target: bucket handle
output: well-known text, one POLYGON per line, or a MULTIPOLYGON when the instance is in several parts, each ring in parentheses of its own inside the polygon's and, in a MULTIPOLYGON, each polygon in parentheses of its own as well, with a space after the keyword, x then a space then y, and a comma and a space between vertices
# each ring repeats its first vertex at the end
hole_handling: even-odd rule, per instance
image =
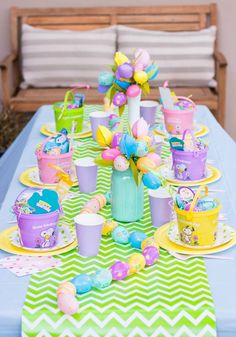
POLYGON ((177 96, 177 99, 179 99, 187 101, 191 103, 194 109, 196 108, 196 104, 188 97, 181 96, 177 96))
POLYGON ((205 190, 205 196, 209 195, 208 194, 208 186, 206 185, 201 185, 197 190, 194 197, 189 210, 188 212, 187 210, 188 214, 187 218, 190 219, 192 218, 193 214, 193 210, 200 195, 203 190, 205 190))
POLYGON ((66 91, 64 99, 64 102, 62 110, 58 118, 59 120, 61 119, 63 115, 65 110, 68 106, 69 99, 72 99, 73 103, 74 101, 74 95, 73 90, 69 90, 67 91, 66 91))
MULTIPOLYGON (((182 139, 184 142, 187 133, 189 133, 191 136, 194 146, 195 150, 197 146, 196 143, 196 139, 192 130, 190 129, 185 129, 183 133, 182 139)), ((198 157, 198 151, 193 151, 193 153, 194 157, 198 157)))

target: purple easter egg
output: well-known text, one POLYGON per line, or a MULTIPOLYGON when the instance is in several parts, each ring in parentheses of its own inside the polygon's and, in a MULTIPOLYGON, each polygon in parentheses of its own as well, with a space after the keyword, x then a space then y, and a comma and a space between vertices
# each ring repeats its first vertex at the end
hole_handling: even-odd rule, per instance
POLYGON ((125 104, 126 102, 126 95, 124 93, 120 92, 116 93, 113 97, 113 101, 112 99, 114 105, 117 106, 121 106, 125 104))
POLYGON ((119 144, 122 137, 122 133, 118 132, 114 134, 112 139, 111 146, 113 148, 119 147, 119 144))
POLYGON ((144 257, 146 262, 146 266, 149 266, 154 264, 157 260, 159 256, 159 252, 157 248, 153 246, 149 246, 147 247, 143 250, 142 254, 144 257))
POLYGON ((112 265, 110 269, 111 271, 113 280, 114 280, 118 281, 123 279, 128 276, 129 272, 129 266, 126 262, 118 261, 116 263, 112 265))
POLYGON ((117 69, 117 73, 116 75, 118 79, 122 78, 129 79, 132 77, 133 73, 133 68, 132 64, 128 63, 124 63, 120 65, 117 69))
POLYGON ((103 85, 99 84, 97 89, 99 93, 103 93, 102 94, 107 92, 110 87, 109 85, 103 85))

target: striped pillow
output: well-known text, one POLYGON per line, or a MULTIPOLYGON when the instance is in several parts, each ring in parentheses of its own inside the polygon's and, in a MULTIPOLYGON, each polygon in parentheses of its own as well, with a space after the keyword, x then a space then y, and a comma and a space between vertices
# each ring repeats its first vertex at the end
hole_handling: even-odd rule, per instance
MULTIPOLYGON (((216 27, 212 26, 209 28, 198 31, 174 32, 155 31, 143 30, 122 26, 118 26, 118 46, 119 50, 129 56, 131 56, 136 48, 144 48, 149 52, 153 60, 156 60, 160 70, 158 78, 159 85, 165 80, 170 81, 170 86, 215 86, 216 82, 213 80, 215 72, 215 66, 213 56, 216 33, 216 27)), ((158 85, 156 81, 152 86, 158 85)))
POLYGON ((113 60, 116 47, 116 26, 112 27, 83 32, 63 30, 50 30, 35 28, 24 23, 22 26, 22 47, 23 77, 25 82, 22 87, 32 86, 37 87, 66 87, 74 83, 81 83, 88 84, 92 86, 97 86, 97 79, 99 72, 103 71, 105 66, 109 64, 113 64, 113 60))

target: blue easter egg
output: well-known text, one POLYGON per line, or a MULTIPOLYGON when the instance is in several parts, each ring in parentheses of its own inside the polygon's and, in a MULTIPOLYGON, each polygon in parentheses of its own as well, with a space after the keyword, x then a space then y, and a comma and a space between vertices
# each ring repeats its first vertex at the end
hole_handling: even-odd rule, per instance
POLYGON ((141 249, 141 246, 142 242, 146 239, 146 234, 145 234, 142 232, 139 231, 135 231, 131 233, 129 237, 129 241, 132 247, 137 249, 141 249))
POLYGON ((75 286, 77 294, 82 294, 87 292, 91 290, 92 286, 92 281, 91 277, 86 274, 80 274, 71 280, 71 283, 75 286))
POLYGON ((145 156, 148 152, 148 147, 147 143, 143 140, 141 140, 137 142, 137 148, 135 154, 135 156, 140 157, 141 157, 145 156))
POLYGON ((95 288, 100 289, 108 287, 111 284, 112 280, 112 274, 110 270, 106 269, 99 269, 101 270, 97 270, 92 276, 92 286, 95 288))
POLYGON ((158 74, 159 73, 159 69, 158 68, 155 64, 152 64, 145 69, 145 70, 148 75, 149 80, 154 80, 158 74))
POLYGON ((207 196, 206 197, 202 197, 202 198, 198 200, 197 205, 196 205, 200 212, 201 211, 207 211, 212 209, 216 207, 217 205, 216 201, 212 198, 207 196))
POLYGON ((177 194, 176 197, 176 203, 178 207, 178 208, 183 209, 185 209, 185 205, 182 200, 179 194, 177 194))
POLYGON ((113 82, 114 78, 114 77, 113 73, 107 72, 101 72, 98 77, 98 81, 100 85, 105 86, 111 86, 113 82))
POLYGON ((125 81, 121 81, 121 80, 116 79, 115 78, 114 83, 120 87, 121 89, 125 89, 126 90, 130 85, 130 83, 125 81))
POLYGON ((143 183, 147 188, 152 189, 157 189, 161 186, 161 182, 159 178, 151 172, 148 172, 144 174, 142 178, 143 183))
POLYGON ((128 230, 125 227, 119 226, 112 231, 112 237, 115 242, 122 244, 127 244, 129 241, 129 234, 128 230))

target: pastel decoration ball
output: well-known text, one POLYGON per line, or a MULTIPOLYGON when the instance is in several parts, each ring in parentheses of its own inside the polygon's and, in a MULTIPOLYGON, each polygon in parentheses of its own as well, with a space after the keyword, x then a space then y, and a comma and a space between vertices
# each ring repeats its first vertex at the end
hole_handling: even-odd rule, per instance
POLYGON ((117 226, 112 232, 112 237, 115 242, 122 244, 127 244, 129 241, 129 234, 128 230, 125 227, 121 226, 117 226))
POLYGON ((116 93, 113 97, 113 100, 112 101, 115 106, 121 106, 125 104, 126 102, 126 95, 124 93, 120 92, 116 93))
POLYGON ((140 63, 143 64, 144 67, 147 67, 149 65, 150 61, 150 57, 149 53, 145 50, 141 48, 138 48, 135 52, 134 57, 135 55, 136 63, 140 63))
POLYGON ((157 248, 159 251, 159 246, 157 242, 153 237, 148 237, 142 242, 141 246, 142 252, 146 247, 151 246, 153 246, 157 248))
POLYGON ((138 84, 142 85, 148 81, 148 76, 146 72, 144 71, 137 71, 139 72, 135 72, 134 75, 134 79, 138 84))
POLYGON ((111 146, 113 148, 119 147, 119 144, 122 137, 122 133, 118 132, 114 134, 112 139, 111 146))
POLYGON ((112 274, 110 270, 106 269, 99 269, 101 270, 96 270, 96 271, 92 276, 92 285, 94 288, 101 289, 108 287, 111 284, 112 280, 112 274))
POLYGON ((141 91, 138 85, 136 84, 132 84, 134 85, 130 85, 127 90, 126 93, 128 97, 137 97, 141 92, 141 91))
POLYGON ((65 314, 70 315, 72 315, 78 312, 79 308, 79 305, 77 300, 76 297, 71 294, 61 294, 58 298, 57 302, 60 310, 61 311, 65 314))
POLYGON ((121 153, 118 149, 114 148, 110 149, 107 149, 103 151, 101 155, 104 160, 114 161, 116 157, 120 155, 121 153))
POLYGON ((120 261, 118 261, 112 265, 110 269, 111 271, 113 280, 119 281, 124 279, 125 278, 129 275, 129 266, 126 262, 120 261))
POLYGON ((147 154, 147 157, 155 162, 155 163, 157 167, 161 165, 161 158, 158 154, 154 152, 151 152, 147 154))
POLYGON ((144 185, 148 188, 151 189, 157 189, 161 186, 161 182, 159 178, 151 172, 146 172, 148 173, 143 174, 142 180, 144 185))
POLYGON ((118 65, 117 71, 118 77, 121 78, 130 79, 133 75, 133 67, 131 63, 128 63, 126 62, 124 63, 119 66, 118 65))
POLYGON ((111 86, 113 82, 114 78, 113 73, 107 72, 101 72, 99 75, 98 80, 99 84, 105 86, 111 86))
POLYGON ((156 167, 155 162, 146 156, 147 157, 142 157, 137 160, 137 164, 136 164, 138 169, 143 173, 147 173, 150 170, 154 170, 156 167))
POLYGON ((61 284, 60 284, 57 290, 57 295, 59 296, 61 294, 70 294, 74 296, 76 295, 76 289, 74 285, 70 282, 65 282, 61 284))
POLYGON ((114 168, 118 171, 122 171, 121 172, 125 171, 129 168, 130 164, 128 160, 122 155, 120 155, 116 157, 113 164, 114 164, 114 168))
POLYGON ((82 294, 87 292, 91 290, 92 286, 92 281, 91 277, 85 274, 81 274, 72 279, 71 283, 73 283, 76 289, 77 294, 82 294))
POLYGON ((147 267, 148 266, 152 265, 158 260, 159 256, 159 252, 157 248, 153 246, 149 246, 145 248, 142 253, 145 259, 147 267))
POLYGON ((132 247, 137 249, 141 249, 141 245, 142 243, 146 238, 146 234, 142 232, 138 231, 135 231, 131 233, 129 237, 129 241, 132 247))
POLYGON ((111 234, 114 229, 118 226, 118 223, 116 221, 112 220, 108 221, 110 220, 106 221, 105 222, 102 229, 102 234, 103 236, 107 236, 111 234))
POLYGON ((97 89, 99 93, 103 94, 104 93, 105 93, 109 90, 110 86, 110 85, 105 86, 107 85, 103 85, 99 84, 97 89))
POLYGON ((98 200, 97 200, 93 198, 94 199, 89 200, 85 205, 84 208, 87 208, 91 210, 95 213, 97 213, 98 212, 100 208, 100 204, 99 204, 98 200))
POLYGON ((129 266, 130 270, 129 269, 130 274, 137 273, 142 270, 145 266, 146 262, 144 256, 140 253, 133 253, 129 258, 127 262, 129 266))
POLYGON ((147 143, 143 140, 141 140, 137 142, 137 150, 136 148, 135 156, 140 157, 145 157, 143 156, 147 155, 148 151, 148 147, 147 143))

